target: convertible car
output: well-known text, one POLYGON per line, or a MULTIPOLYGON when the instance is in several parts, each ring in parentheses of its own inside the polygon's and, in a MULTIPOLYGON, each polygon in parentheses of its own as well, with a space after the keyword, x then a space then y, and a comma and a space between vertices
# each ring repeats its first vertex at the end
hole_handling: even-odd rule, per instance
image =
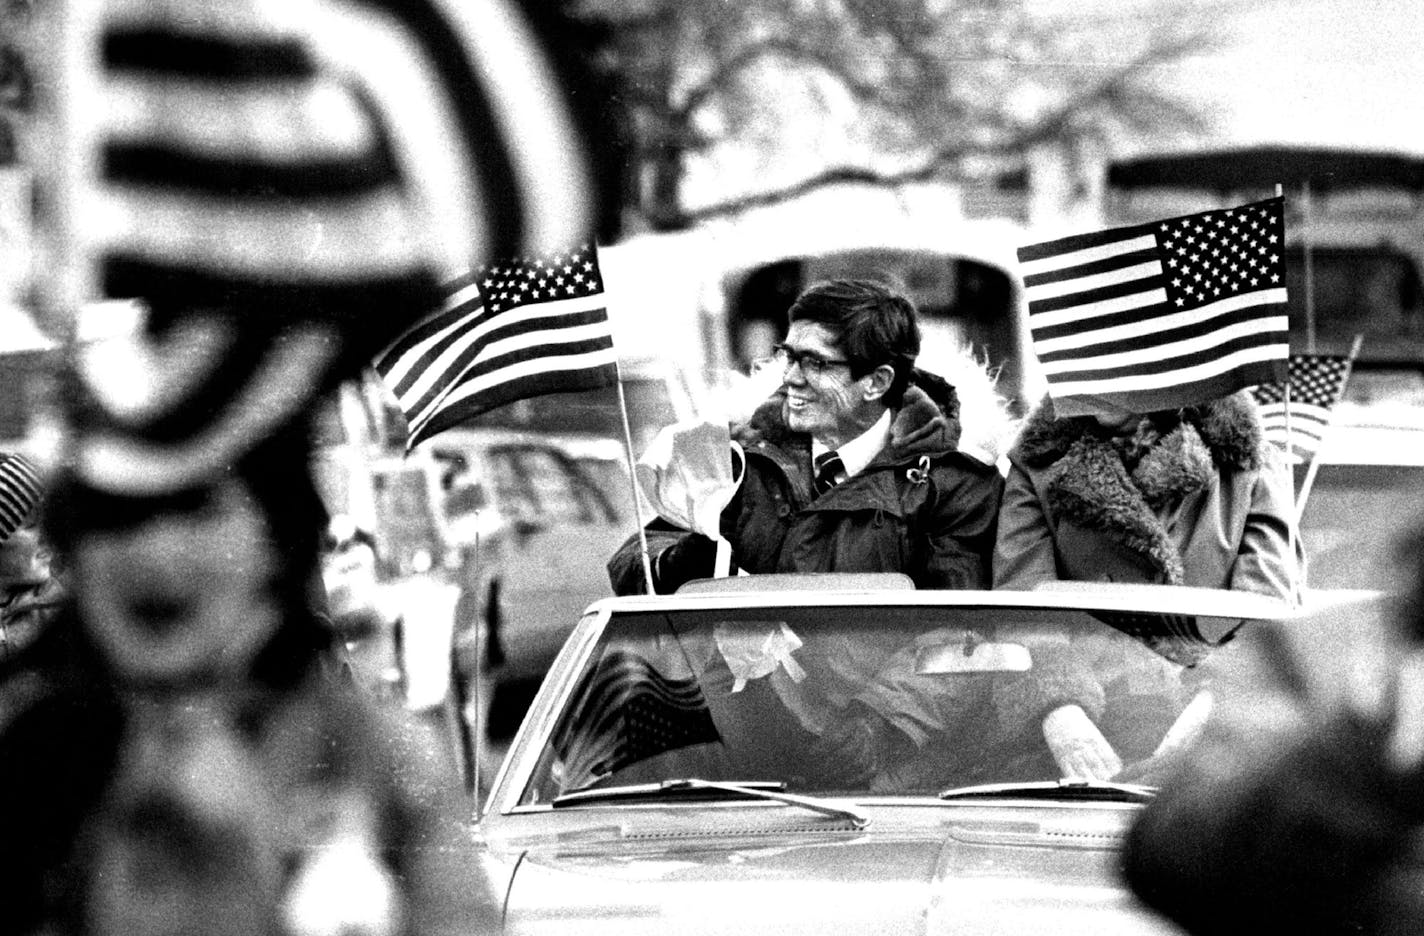
POLYGON ((779 934, 1176 933, 1135 901, 1118 880, 1119 843, 1165 766, 1182 753, 1218 698, 1233 691, 1229 657, 1262 621, 1287 622, 1300 613, 1285 604, 1240 594, 1159 587, 1068 587, 1036 592, 923 592, 897 576, 760 576, 691 584, 675 596, 608 598, 590 607, 554 665, 526 717, 475 827, 485 866, 503 900, 505 933, 754 933, 779 934), (1066 710, 1111 747, 1111 775, 1067 776, 1045 734, 1045 719, 1066 710))

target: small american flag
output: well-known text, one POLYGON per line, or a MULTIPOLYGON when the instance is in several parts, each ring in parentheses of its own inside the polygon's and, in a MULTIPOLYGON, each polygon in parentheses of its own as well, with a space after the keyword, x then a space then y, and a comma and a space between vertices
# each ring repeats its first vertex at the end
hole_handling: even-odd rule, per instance
POLYGON ((609 649, 585 675, 575 691, 573 710, 578 716, 557 729, 552 742, 564 762, 564 781, 567 787, 579 788, 622 768, 670 750, 722 741, 697 678, 670 676, 637 651, 609 649))
POLYGON ((376 369, 395 396, 408 422, 408 449, 442 431, 489 410, 518 400, 545 394, 593 389, 615 385, 619 376, 596 247, 590 244, 573 250, 495 264, 477 269, 453 283, 442 309, 401 336, 376 362, 376 369))
POLYGON ((14 531, 24 525, 41 498, 42 490, 38 471, 28 459, 19 454, 0 454, 0 542, 6 541, 14 531))
POLYGON ((1139 413, 1172 409, 1231 393, 1252 384, 1283 378, 1288 349, 1282 197, 1256 203, 1068 237, 1018 249, 1029 305, 1029 324, 1035 354, 1042 365, 1055 406, 1060 415, 1079 415, 1117 408, 1139 413))
POLYGON ((1265 383, 1252 388, 1252 393, 1258 405, 1266 437, 1287 454, 1292 464, 1308 464, 1320 447, 1331 419, 1333 408, 1342 396, 1351 367, 1351 358, 1339 355, 1319 355, 1300 354, 1289 357, 1290 398, 1289 429, 1287 434, 1284 382, 1265 383))

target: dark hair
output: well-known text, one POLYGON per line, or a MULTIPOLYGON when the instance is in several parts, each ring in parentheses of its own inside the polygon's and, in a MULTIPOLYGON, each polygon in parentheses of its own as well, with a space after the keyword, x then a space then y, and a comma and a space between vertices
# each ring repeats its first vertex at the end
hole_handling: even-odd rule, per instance
POLYGON ((888 363, 896 374, 884 398, 889 406, 897 406, 911 380, 921 341, 916 309, 908 298, 880 282, 860 279, 837 279, 818 282, 806 288, 789 309, 788 322, 811 321, 827 327, 838 335, 838 341, 850 363, 852 376, 857 379, 888 363))

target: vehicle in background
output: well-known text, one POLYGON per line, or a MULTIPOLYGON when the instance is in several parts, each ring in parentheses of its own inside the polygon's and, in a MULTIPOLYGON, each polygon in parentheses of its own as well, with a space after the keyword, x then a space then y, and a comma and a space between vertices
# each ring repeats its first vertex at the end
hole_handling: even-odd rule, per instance
MULTIPOLYGON (((551 394, 518 400, 470 419, 459 429, 492 430, 524 433, 531 436, 557 436, 609 440, 625 447, 623 413, 618 387, 609 387, 596 390, 551 394)), ((619 370, 635 457, 643 452, 661 427, 698 415, 705 403, 706 392, 696 372, 688 370, 671 357, 653 355, 641 356, 619 353, 619 370)))
MULTIPOLYGON (((491 411, 405 451, 405 423, 392 397, 369 370, 362 380, 343 385, 317 418, 313 473, 336 527, 361 532, 373 551, 377 586, 368 590, 383 602, 382 626, 342 637, 364 685, 442 723, 451 703, 462 715, 452 739, 471 791, 477 783, 476 770, 492 776, 496 749, 511 733, 581 608, 610 592, 605 563, 617 545, 637 529, 619 389, 531 397, 491 411)), ((662 427, 696 414, 696 381, 666 358, 620 357, 622 388, 635 452, 640 452, 662 427)), ((354 533, 330 537, 332 548, 349 549, 354 533)), ((335 570, 353 563, 333 554, 335 570)))
POLYGON ((753 209, 678 232, 639 235, 600 250, 614 339, 621 353, 660 358, 697 379, 711 408, 725 408, 730 419, 747 413, 746 400, 741 398, 749 371, 785 333, 787 309, 799 291, 816 279, 839 276, 867 276, 891 281, 911 294, 923 315, 925 364, 966 344, 1000 372, 999 388, 1020 411, 1045 389, 1029 352, 1025 302, 1014 250, 1028 239, 1017 221, 969 218, 937 187, 894 192, 878 186, 830 186, 778 205, 753 209))
POLYGON ((818 280, 840 277, 863 277, 883 280, 905 291, 919 310, 923 337, 921 364, 934 370, 934 360, 967 347, 998 373, 998 388, 1019 414, 1036 402, 1044 386, 1037 374, 1028 337, 1026 303, 1014 250, 1025 239, 1020 227, 1008 221, 950 219, 940 216, 935 224, 913 223, 907 217, 872 220, 849 209, 835 214, 837 224, 800 223, 792 213, 775 223, 748 222, 717 238, 717 271, 703 298, 707 332, 712 336, 712 355, 725 368, 745 373, 756 361, 770 357, 772 346, 786 335, 788 309, 801 290, 818 280))
POLYGON ((440 465, 446 525, 468 571, 457 616, 455 636, 456 672, 471 696, 481 700, 482 735, 496 743, 507 742, 582 608, 611 592, 605 562, 635 528, 623 445, 607 439, 482 429, 452 429, 422 445, 440 465))
POLYGON ((999 375, 998 387, 1022 413, 1031 403, 1027 372, 1027 346, 1022 332, 1023 316, 1021 284, 1010 268, 978 251, 926 245, 849 245, 780 251, 724 273, 720 285, 725 304, 723 318, 735 367, 742 370, 771 355, 772 346, 784 337, 788 326, 787 313, 797 294, 817 280, 841 277, 863 277, 885 280, 906 290, 920 312, 924 343, 920 362, 931 367, 940 346, 964 345, 974 348, 999 375))
POLYGON ((334 661, 340 672, 373 696, 404 708, 418 723, 442 736, 469 792, 474 790, 477 749, 464 683, 455 677, 456 610, 466 584, 476 577, 446 526, 440 464, 427 452, 404 453, 404 428, 390 420, 385 397, 370 380, 343 384, 321 410, 315 423, 314 476, 330 518, 323 544, 322 565, 328 612, 334 632, 334 661))
MULTIPOLYGON (((1248 653, 1268 620, 1304 624, 1287 604, 1245 593, 1166 586, 1083 585, 1035 592, 916 591, 903 576, 750 576, 692 583, 675 595, 609 598, 589 608, 555 664, 510 749, 476 828, 487 870, 503 879, 505 933, 839 933, 1177 933, 1131 896, 1119 874, 1124 835, 1175 758, 1189 749, 1210 708, 1257 686, 1233 666, 1233 655, 1248 653), (1062 777, 1039 726, 1046 699, 1062 699, 1071 685, 1096 698, 1096 722, 1124 764, 1108 781, 1062 777), (903 737, 877 735, 868 714, 904 729, 903 737)), ((1326 639, 1355 639, 1367 622, 1348 607, 1317 626, 1326 639)))
MULTIPOLYGON (((428 453, 439 464, 446 524, 467 572, 456 624, 456 670, 466 695, 478 701, 472 708, 479 743, 506 744, 583 607, 612 592, 605 564, 617 547, 655 514, 641 494, 636 508, 617 390, 534 397, 494 410, 422 443, 416 450, 428 453)), ((620 364, 634 450, 640 454, 661 428, 696 416, 695 380, 668 359, 630 358, 620 364)))
POLYGON ((1309 560, 1309 581, 1314 587, 1394 587, 1397 545, 1424 520, 1417 493, 1424 488, 1424 232, 1424 157, 1385 152, 1295 147, 1262 147, 1148 155, 1112 163, 1107 170, 1104 217, 1109 225, 1136 223, 1273 197, 1278 183, 1285 197, 1288 306, 1292 352, 1347 355, 1358 335, 1362 341, 1343 400, 1337 408, 1308 483, 1306 469, 1297 468, 1297 489, 1308 489, 1301 518, 1302 536, 1309 560))
POLYGON ((1137 223, 1270 198, 1279 184, 1285 198, 1288 307, 1293 352, 1347 354, 1357 334, 1364 338, 1357 365, 1361 370, 1419 370, 1424 364, 1424 158, 1383 152, 1295 147, 1262 147, 1149 155, 1112 162, 1107 169, 1104 215, 1108 225, 1137 223))

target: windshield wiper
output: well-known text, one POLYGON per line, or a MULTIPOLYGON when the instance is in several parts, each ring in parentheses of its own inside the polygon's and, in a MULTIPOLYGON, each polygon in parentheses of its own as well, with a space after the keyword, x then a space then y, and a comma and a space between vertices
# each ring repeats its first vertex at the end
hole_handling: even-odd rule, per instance
POLYGON ((1157 788, 1147 785, 1071 778, 1052 781, 982 784, 948 789, 939 793, 938 797, 943 800, 985 798, 1002 798, 1097 800, 1125 802, 1147 802, 1155 797, 1157 788))
POLYGON ((785 792, 785 783, 780 781, 714 781, 697 778, 676 778, 659 782, 579 790, 563 794, 553 799, 550 804, 554 809, 612 800, 644 798, 658 799, 670 794, 679 796, 685 793, 714 792, 750 798, 770 800, 796 806, 825 815, 849 821, 857 829, 865 828, 869 821, 869 817, 855 809, 818 798, 785 792))

